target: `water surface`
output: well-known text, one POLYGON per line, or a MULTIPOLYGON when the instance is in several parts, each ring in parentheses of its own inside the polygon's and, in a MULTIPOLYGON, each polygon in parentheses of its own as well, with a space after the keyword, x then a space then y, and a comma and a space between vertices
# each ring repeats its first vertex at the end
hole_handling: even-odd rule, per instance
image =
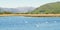
POLYGON ((28 17, 16 16, 6 16, 8 17, 4 16, 6 17, 0 17, 0 30, 60 30, 60 17, 28 17))

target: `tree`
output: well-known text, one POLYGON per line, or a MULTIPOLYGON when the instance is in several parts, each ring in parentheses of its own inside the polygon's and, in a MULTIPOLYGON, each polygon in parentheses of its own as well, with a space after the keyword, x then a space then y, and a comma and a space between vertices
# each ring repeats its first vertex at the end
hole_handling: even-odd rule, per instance
POLYGON ((12 14, 12 12, 10 12, 4 11, 3 14, 12 14))

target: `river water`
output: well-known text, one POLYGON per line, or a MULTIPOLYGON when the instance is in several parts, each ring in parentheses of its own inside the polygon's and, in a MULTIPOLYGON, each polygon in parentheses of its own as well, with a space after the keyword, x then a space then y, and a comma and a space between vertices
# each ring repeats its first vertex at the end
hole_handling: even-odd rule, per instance
POLYGON ((60 17, 28 17, 16 16, 6 16, 4 17, 0 17, 0 30, 60 30, 60 17))

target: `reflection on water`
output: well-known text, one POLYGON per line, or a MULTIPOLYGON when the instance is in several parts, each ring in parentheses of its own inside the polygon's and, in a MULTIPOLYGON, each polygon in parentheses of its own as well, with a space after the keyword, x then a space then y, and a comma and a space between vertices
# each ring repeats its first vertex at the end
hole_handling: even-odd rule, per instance
POLYGON ((48 23, 50 22, 46 22, 44 23, 48 23))
POLYGON ((28 23, 28 21, 25 21, 25 23, 28 23))
POLYGON ((54 23, 57 23, 55 20, 54 23))
POLYGON ((40 27, 40 25, 38 24, 34 24, 37 26, 35 27, 40 27))
POLYGON ((13 17, 15 16, 11 17, 12 16, 8 17, 0 17, 0 30, 60 30, 60 17, 38 17, 40 18, 36 17, 38 18, 32 17, 31 18, 25 17, 21 17, 17 16, 13 17))

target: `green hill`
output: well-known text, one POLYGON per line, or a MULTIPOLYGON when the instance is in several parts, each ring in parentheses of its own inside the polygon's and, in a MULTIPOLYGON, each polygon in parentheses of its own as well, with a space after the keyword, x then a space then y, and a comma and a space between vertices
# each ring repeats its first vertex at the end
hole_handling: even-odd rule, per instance
POLYGON ((43 5, 38 8, 36 8, 33 12, 32 10, 31 14, 60 14, 60 2, 53 2, 55 3, 50 3, 43 5))

